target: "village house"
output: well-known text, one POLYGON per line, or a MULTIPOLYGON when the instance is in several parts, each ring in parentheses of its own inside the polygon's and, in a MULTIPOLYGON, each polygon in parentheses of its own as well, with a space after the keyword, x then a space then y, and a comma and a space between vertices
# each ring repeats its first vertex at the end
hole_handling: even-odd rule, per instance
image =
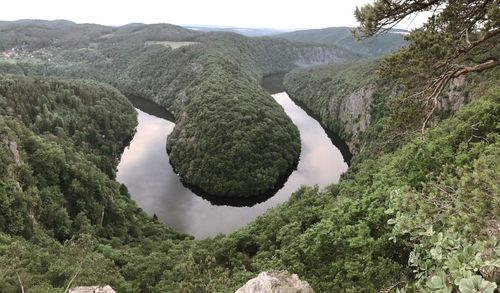
POLYGON ((16 56, 16 53, 13 51, 3 51, 5 52, 0 52, 0 56, 3 57, 7 58, 11 58, 16 56))

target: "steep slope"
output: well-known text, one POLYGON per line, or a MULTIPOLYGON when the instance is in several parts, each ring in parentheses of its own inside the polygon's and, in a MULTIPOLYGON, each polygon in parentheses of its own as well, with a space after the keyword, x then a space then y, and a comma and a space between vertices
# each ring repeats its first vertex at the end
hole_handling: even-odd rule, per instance
POLYGON ((372 38, 357 41, 351 32, 351 28, 345 27, 331 27, 331 28, 304 30, 296 31, 274 35, 273 37, 284 38, 296 42, 320 44, 327 44, 339 46, 367 57, 379 57, 390 53, 399 49, 405 45, 404 36, 405 31, 399 30, 392 30, 388 33, 372 38))
POLYGON ((6 50, 14 48, 18 50, 28 49, 38 49, 45 48, 49 46, 55 46, 67 48, 77 48, 87 46, 101 36, 112 32, 114 28, 93 24, 78 24, 64 20, 47 21, 43 20, 20 20, 12 22, 6 22, 0 26, 0 50, 6 50))
MULTIPOLYGON (((383 61, 379 60, 329 65, 295 69, 289 72, 284 79, 284 85, 292 99, 301 104, 329 130, 339 135, 347 144, 354 155, 358 155, 363 152, 383 152, 397 148, 419 129, 426 113, 421 106, 410 99, 405 99, 403 95, 405 88, 402 83, 387 77, 382 77, 377 73, 383 61)), ((498 74, 498 69, 481 75, 472 75, 451 80, 450 84, 441 95, 439 105, 435 107, 434 118, 429 121, 435 125, 441 120, 448 117, 462 106, 472 100, 474 95, 474 89, 481 89, 490 84, 495 84, 498 74)))
POLYGON ((77 80, 62 80, 30 78, 10 78, 0 77, 0 119, 1 169, 0 176, 1 196, 0 231, 30 239, 39 229, 60 241, 64 241, 83 231, 119 238, 123 240, 133 238, 136 228, 149 221, 130 199, 126 189, 115 181, 115 170, 122 149, 133 134, 136 113, 125 97, 111 87, 93 82, 77 80))
MULTIPOLYGON (((303 69, 289 73, 287 86, 321 115, 323 122, 344 131, 345 136, 360 153, 340 182, 325 189, 302 187, 287 202, 261 216, 253 223, 228 235, 200 241, 175 233, 144 215, 128 197, 126 189, 113 180, 117 154, 134 127, 132 108, 116 90, 94 82, 50 80, 2 75, 0 91, 0 261, 0 292, 20 292, 21 284, 32 292, 62 291, 72 279, 74 285, 110 284, 120 292, 233 292, 262 271, 285 270, 297 274, 318 292, 375 292, 408 285, 409 290, 431 291, 437 289, 455 290, 470 284, 494 290, 498 281, 498 215, 500 186, 499 143, 500 95, 498 70, 470 76, 465 83, 442 93, 443 111, 423 134, 414 135, 414 118, 421 114, 421 108, 408 106, 398 95, 383 94, 395 90, 393 81, 384 81, 374 74, 377 62, 303 69), (385 130, 394 125, 393 115, 398 111, 404 114, 394 133, 405 138, 388 148, 393 139, 385 130), (362 152, 373 143, 381 143, 379 152, 362 152), (372 95, 367 94, 366 88, 374 88, 372 95), (87 126, 78 129, 74 123, 87 126)), ((19 57, 3 60, 6 69, 31 74, 86 76, 111 82, 125 92, 138 93, 173 110, 180 124, 189 119, 172 139, 184 140, 169 146, 193 146, 190 151, 197 152, 196 143, 211 135, 225 137, 224 129, 239 138, 245 135, 217 122, 239 111, 257 116, 274 115, 273 108, 256 84, 261 75, 287 64, 292 66, 297 49, 292 49, 274 64, 266 64, 265 45, 235 35, 215 34, 189 40, 199 43, 172 50, 163 45, 145 45, 140 42, 104 43, 82 50, 62 50, 58 47, 44 48, 52 54, 51 61, 41 53, 35 58, 19 57), (219 113, 224 116, 203 124, 219 113)), ((247 127, 245 117, 228 117, 228 121, 236 121, 247 127)), ((252 138, 267 134, 256 133, 252 138)))
POLYGON ((287 40, 254 39, 231 33, 209 33, 205 34, 166 24, 148 25, 133 24, 114 29, 112 33, 100 37, 87 46, 71 49, 50 45, 42 49, 27 47, 14 58, 1 63, 5 73, 23 73, 29 75, 57 75, 89 78, 108 82, 123 92, 152 100, 172 111, 176 118, 176 129, 170 136, 168 141, 171 162, 185 182, 193 185, 210 194, 218 196, 241 197, 260 195, 274 188, 281 178, 287 175, 298 159, 300 150, 298 130, 281 108, 258 84, 263 75, 290 69, 294 67, 350 60, 357 56, 344 49, 332 46, 297 45, 287 40), (183 45, 172 50, 171 44, 182 41, 183 45), (224 139, 217 138, 216 134, 224 134, 224 139))
MULTIPOLYGON (((5 265, 0 276, 0 290, 13 293, 18 287, 18 274, 26 288, 46 292, 63 288, 76 275, 74 286, 104 283, 110 284, 120 292, 233 292, 261 271, 276 269, 292 271, 309 282, 316 292, 348 291, 371 292, 390 287, 401 282, 413 282, 412 270, 422 271, 423 278, 448 275, 465 280, 488 266, 488 258, 498 259, 493 235, 499 204, 497 195, 500 170, 497 158, 500 152, 498 140, 500 112, 500 92, 497 85, 460 110, 455 115, 421 137, 417 137, 395 152, 362 161, 355 161, 341 182, 322 191, 312 187, 305 187, 297 191, 288 202, 270 211, 248 226, 229 235, 201 241, 179 240, 153 222, 148 222, 133 207, 126 218, 108 224, 110 229, 129 227, 126 219, 135 221, 125 237, 104 233, 98 224, 69 217, 75 238, 62 244, 54 240, 54 230, 40 218, 32 237, 20 238, 18 232, 2 226, 0 237, 0 262, 5 265), (454 267, 434 256, 437 250, 445 260, 453 259, 454 267), (448 204, 453 190, 453 205, 448 204), (428 225, 436 225, 432 231, 428 225)), ((10 191, 9 179, 1 184, 0 195, 10 221, 25 218, 23 210, 19 200, 29 198, 10 191)), ((26 140, 33 135, 41 136, 40 140, 50 140, 52 136, 18 131, 27 127, 13 115, 2 115, 3 129, 13 129, 17 136, 8 136, 10 140, 26 140)), ((35 168, 37 187, 46 175, 36 173, 36 169, 53 170, 55 160, 26 161, 22 150, 20 156, 26 168, 35 168)), ((63 204, 53 200, 61 197, 44 197, 41 206, 48 205, 52 211, 63 204)), ((16 156, 0 156, 5 167, 16 161, 16 156)), ((63 145, 66 153, 71 154, 72 144, 63 145)), ((112 193, 115 203, 123 197, 112 193)), ((11 179, 22 179, 21 173, 16 173, 11 179)), ((2 149, 6 153, 15 148, 11 147, 2 149)), ((60 107, 56 101, 52 111, 60 107)), ((89 118, 92 111, 82 116, 89 118)), ((96 186, 107 186, 104 181, 96 186)), ((99 194, 94 190, 87 194, 99 194)))
POLYGON ((317 117, 326 128, 340 136, 349 146, 351 153, 358 154, 367 142, 362 139, 362 135, 374 121, 385 115, 377 105, 382 105, 387 98, 397 94, 397 86, 395 82, 380 79, 376 73, 378 65, 377 61, 350 63, 339 65, 329 65, 304 69, 296 69, 290 72, 285 76, 284 85, 292 98, 307 108, 313 115, 317 117))

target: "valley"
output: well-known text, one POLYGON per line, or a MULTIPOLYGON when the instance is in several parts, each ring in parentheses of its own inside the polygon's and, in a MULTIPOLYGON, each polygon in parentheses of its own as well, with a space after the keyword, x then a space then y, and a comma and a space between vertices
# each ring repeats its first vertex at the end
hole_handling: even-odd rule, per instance
POLYGON ((498 1, 375 1, 352 10, 358 23, 357 33, 367 37, 389 34, 357 42, 346 27, 294 31, 281 34, 250 37, 230 31, 191 30, 177 25, 131 23, 117 27, 60 20, 0 21, 0 292, 62 292, 73 286, 110 286, 119 292, 233 292, 258 275, 286 271, 309 283, 315 292, 496 292, 500 279, 499 215, 500 205, 500 90, 498 1), (409 32, 391 28, 416 12, 434 12, 434 16, 409 32))
POLYGON ((165 137, 173 131, 174 125, 172 115, 153 103, 139 98, 129 98, 138 112, 138 126, 134 138, 124 152, 118 165, 117 180, 125 185, 136 203, 151 216, 155 215, 161 221, 178 232, 189 234, 201 239, 221 233, 228 233, 244 226, 269 209, 288 200, 291 194, 303 185, 317 185, 321 188, 339 180, 341 174, 348 169, 340 152, 332 144, 325 132, 319 124, 291 101, 284 92, 279 93, 272 90, 283 86, 280 79, 269 84, 265 77, 263 83, 299 129, 301 140, 301 154, 298 164, 291 173, 276 190, 257 198, 233 200, 221 197, 215 197, 191 190, 188 185, 183 185, 179 177, 170 166, 168 154, 165 149, 166 142, 165 137))

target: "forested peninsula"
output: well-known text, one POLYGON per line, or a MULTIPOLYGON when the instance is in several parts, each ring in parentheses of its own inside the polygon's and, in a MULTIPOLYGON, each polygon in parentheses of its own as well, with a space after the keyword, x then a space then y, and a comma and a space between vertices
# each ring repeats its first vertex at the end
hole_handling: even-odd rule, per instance
POLYGON ((363 54, 363 49, 337 47, 329 36, 315 30, 313 39, 297 43, 279 37, 249 38, 231 33, 204 33, 166 24, 113 27, 57 21, 36 21, 0 22, 0 175, 0 292, 57 292, 71 286, 109 284, 119 292, 233 292, 262 271, 286 271, 300 275, 317 292, 496 292, 500 278, 500 164, 499 1, 395 1, 377 0, 354 11, 360 23, 357 33, 367 37, 376 35, 415 11, 434 11, 434 16, 422 27, 407 34, 404 48, 375 60, 378 53, 363 54), (121 151, 134 132, 136 113, 124 95, 134 94, 153 101, 173 112, 177 125, 168 143, 173 164, 187 181, 222 196, 250 196, 266 190, 297 160, 300 146, 297 130, 285 113, 258 85, 263 75, 286 71, 285 86, 291 97, 316 116, 326 129, 339 134, 354 154, 350 167, 339 182, 322 189, 306 185, 293 193, 289 200, 258 217, 254 222, 231 233, 201 240, 176 232, 144 213, 131 198, 127 188, 115 180, 115 170, 121 151), (248 155, 247 173, 226 174, 225 168, 234 168, 232 159, 248 155), (255 184, 248 191, 241 182, 255 184), (266 152, 253 153, 255 145, 266 152))
POLYGON ((358 56, 346 49, 330 45, 318 45, 296 44, 283 39, 251 38, 232 33, 202 33, 167 24, 149 25, 133 24, 117 28, 94 25, 79 25, 68 22, 21 22, 3 25, 0 45, 5 51, 13 47, 18 57, 0 65, 2 72, 12 74, 66 76, 106 81, 127 95, 133 95, 152 100, 170 110, 176 118, 175 131, 168 137, 168 147, 171 163, 185 181, 211 195, 223 197, 242 197, 259 196, 273 189, 283 177, 287 176, 296 164, 300 154, 300 138, 296 127, 276 102, 268 98, 268 94, 260 88, 259 83, 263 75, 289 70, 294 67, 349 60, 358 56))

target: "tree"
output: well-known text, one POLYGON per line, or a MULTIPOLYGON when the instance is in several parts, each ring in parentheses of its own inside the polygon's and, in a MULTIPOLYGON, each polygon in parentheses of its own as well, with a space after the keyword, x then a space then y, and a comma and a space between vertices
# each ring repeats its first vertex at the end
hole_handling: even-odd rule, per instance
POLYGON ((438 99, 440 95, 452 79, 475 72, 480 72, 494 68, 499 65, 500 44, 500 0, 457 0, 453 1, 439 0, 376 0, 375 2, 356 9, 355 15, 360 24, 356 32, 360 36, 367 37, 386 32, 407 17, 420 12, 433 12, 423 27, 412 31, 406 38, 409 43, 407 47, 395 54, 385 59, 381 71, 384 75, 394 78, 401 78, 411 98, 416 98, 428 108, 423 118, 422 132, 433 115, 438 104, 438 99))

